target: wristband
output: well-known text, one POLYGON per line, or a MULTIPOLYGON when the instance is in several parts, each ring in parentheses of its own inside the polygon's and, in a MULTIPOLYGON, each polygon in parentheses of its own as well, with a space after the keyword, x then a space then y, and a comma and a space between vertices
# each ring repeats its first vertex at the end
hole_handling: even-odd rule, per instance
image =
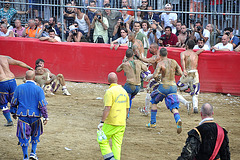
POLYGON ((104 123, 105 122, 101 120, 100 123, 104 123))

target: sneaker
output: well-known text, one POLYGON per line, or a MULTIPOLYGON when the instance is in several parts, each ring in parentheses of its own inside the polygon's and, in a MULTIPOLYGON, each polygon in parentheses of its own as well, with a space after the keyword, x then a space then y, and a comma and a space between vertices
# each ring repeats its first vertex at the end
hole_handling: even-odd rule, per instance
POLYGON ((12 121, 11 122, 7 122, 7 124, 3 125, 7 127, 9 126, 13 126, 13 122, 12 121))
POLYGON ((196 113, 197 115, 198 111, 198 108, 194 108, 193 110, 195 114, 196 113))
POLYGON ((188 101, 186 105, 188 114, 189 116, 191 108, 191 103, 189 102, 188 101))
POLYGON ((144 109, 146 108, 139 107, 138 109, 141 114, 145 116, 148 116, 149 112, 144 109))
POLYGON ((38 160, 38 156, 37 158, 36 154, 32 153, 30 153, 29 159, 34 160, 38 160))
POLYGON ((179 135, 182 131, 182 122, 180 118, 177 123, 177 132, 179 135))
POLYGON ((71 95, 68 91, 67 89, 63 89, 63 94, 69 96, 71 95))
POLYGON ((156 128, 156 123, 152 124, 149 122, 150 123, 146 124, 146 127, 149 128, 156 128))

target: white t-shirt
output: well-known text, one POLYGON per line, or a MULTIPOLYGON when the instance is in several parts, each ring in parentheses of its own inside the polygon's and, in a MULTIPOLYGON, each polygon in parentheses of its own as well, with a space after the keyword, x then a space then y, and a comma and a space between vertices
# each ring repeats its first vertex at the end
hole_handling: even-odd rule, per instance
POLYGON ((219 49, 230 49, 228 50, 233 51, 233 45, 230 43, 228 43, 228 44, 224 46, 223 43, 219 43, 214 46, 215 47, 219 49))
POLYGON ((195 45, 193 49, 199 49, 209 50, 211 49, 207 46, 209 45, 203 44, 205 45, 201 48, 198 47, 200 46, 196 45, 195 45))
MULTIPOLYGON (((209 48, 211 48, 210 41, 210 32, 206 29, 204 29, 203 32, 203 37, 208 37, 208 39, 206 43, 204 44, 208 45, 209 48)), ((194 37, 195 35, 196 39, 197 41, 200 37, 199 33, 195 32, 194 37)))
POLYGON ((126 38, 121 37, 117 39, 118 44, 124 44, 128 43, 128 36, 124 37, 126 38))
POLYGON ((10 32, 12 32, 12 30, 7 30, 6 34, 0 31, 0 36, 6 37, 9 36, 10 32))
POLYGON ((57 36, 56 36, 53 38, 59 42, 61 42, 61 38, 57 36))
POLYGON ((175 27, 170 23, 172 19, 172 21, 178 20, 177 19, 177 14, 175 13, 165 14, 167 13, 162 13, 161 16, 161 21, 164 21, 164 27, 169 26, 172 28, 172 33, 174 33, 175 35, 176 31, 176 27, 175 27))
POLYGON ((147 38, 148 32, 149 34, 149 29, 146 31, 145 31, 142 29, 140 29, 139 32, 143 33, 147 38))

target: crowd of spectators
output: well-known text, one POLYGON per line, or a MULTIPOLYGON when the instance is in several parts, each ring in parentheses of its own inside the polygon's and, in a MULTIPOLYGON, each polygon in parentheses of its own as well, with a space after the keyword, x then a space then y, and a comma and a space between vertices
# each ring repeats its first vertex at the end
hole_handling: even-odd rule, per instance
MULTIPOLYGON (((229 27, 222 29, 222 33, 216 26, 216 31, 215 33, 213 24, 207 24, 204 28, 201 18, 201 14, 199 17, 200 21, 193 21, 190 19, 189 29, 187 24, 183 24, 177 13, 172 13, 175 4, 168 3, 158 12, 152 12, 153 7, 148 4, 148 0, 141 0, 142 6, 137 6, 138 10, 135 17, 134 12, 125 10, 123 9, 131 9, 127 0, 121 0, 122 6, 121 11, 115 10, 111 10, 111 0, 103 0, 101 6, 94 0, 90 1, 85 10, 73 6, 79 6, 76 2, 72 0, 66 4, 66 8, 63 13, 64 20, 64 24, 60 24, 55 17, 50 17, 47 21, 42 19, 41 17, 36 17, 28 20, 28 23, 23 26, 20 19, 16 19, 13 23, 12 20, 15 14, 27 14, 31 11, 18 11, 10 6, 9 0, 5 0, 4 7, 0 9, 1 28, 0 32, 0 36, 14 37, 38 38, 41 40, 46 40, 50 42, 61 42, 59 41, 76 42, 107 43, 111 45, 110 49, 114 48, 116 49, 120 46, 130 45, 128 39, 128 34, 131 32, 135 32, 136 38, 142 41, 145 52, 152 43, 156 43, 160 46, 184 48, 187 41, 190 39, 194 40, 196 43, 195 49, 201 49, 214 51, 219 50, 240 51, 239 43, 240 45, 240 38, 233 34, 233 28, 229 27), (97 7, 100 6, 110 9, 98 10, 90 7, 97 7), (145 12, 139 10, 149 10, 145 12), (163 10, 167 11, 169 12, 163 12, 163 10)), ((193 2, 193 10, 200 10, 203 8, 194 8, 194 6, 202 2, 193 2)), ((189 14, 190 17, 195 15, 189 14)))

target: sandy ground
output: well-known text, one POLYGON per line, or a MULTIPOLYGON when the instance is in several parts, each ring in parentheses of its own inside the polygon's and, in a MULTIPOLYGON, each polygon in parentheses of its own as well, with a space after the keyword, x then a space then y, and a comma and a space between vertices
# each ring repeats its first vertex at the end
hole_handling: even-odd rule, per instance
MULTIPOLYGON (((103 100, 97 97, 103 98, 105 91, 109 85, 100 84, 80 83, 68 82, 67 85, 72 96, 63 96, 61 91, 58 91, 55 96, 47 97, 50 122, 44 127, 44 133, 40 138, 41 142, 38 144, 37 153, 39 160, 71 160, 75 159, 82 160, 99 160, 103 159, 96 139, 97 126, 102 115, 103 107, 103 100)), ((176 134, 176 125, 173 116, 166 107, 164 103, 160 103, 157 116, 157 128, 153 129, 148 129, 144 126, 150 120, 150 116, 146 117, 139 114, 138 107, 144 106, 146 93, 141 92, 141 94, 135 97, 124 137, 122 148, 122 160, 153 160, 157 159, 162 160, 174 160, 180 155, 181 151, 187 137, 187 132, 194 127, 201 121, 200 114, 194 114, 188 115, 185 107, 181 103, 180 113, 183 124, 183 130, 181 134, 176 134)), ((199 97, 199 106, 206 102, 211 102, 214 106, 214 117, 216 122, 227 130, 230 142, 231 159, 236 160, 240 157, 239 149, 240 145, 240 122, 239 118, 240 112, 240 97, 229 96, 220 94, 210 93, 201 93, 199 97)), ((6 122, 3 116, 0 116, 0 126, 1 130, 0 137, 0 160, 22 160, 22 154, 21 147, 17 145, 18 140, 16 136, 16 119, 13 127, 3 127, 6 122)), ((190 101, 191 97, 189 95, 184 93, 183 96, 190 101)), ((20 80, 16 80, 20 84, 20 80)))

